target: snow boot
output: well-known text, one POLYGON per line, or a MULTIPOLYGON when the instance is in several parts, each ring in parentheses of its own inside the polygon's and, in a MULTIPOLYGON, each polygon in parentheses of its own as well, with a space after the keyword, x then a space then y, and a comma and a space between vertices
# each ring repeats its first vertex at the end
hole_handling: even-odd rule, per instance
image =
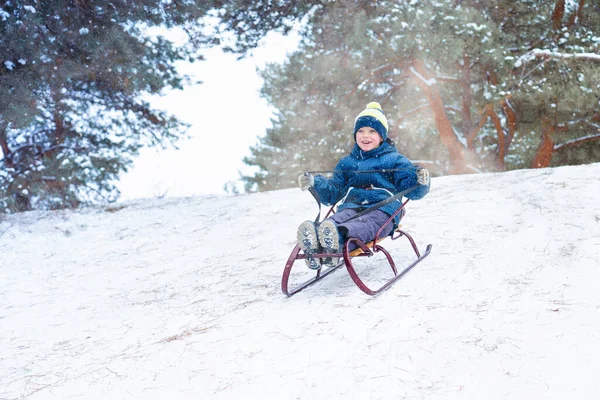
POLYGON ((304 252, 306 256, 305 261, 307 265, 310 269, 317 270, 321 268, 321 259, 313 258, 311 255, 321 251, 317 234, 317 230, 313 221, 305 221, 298 226, 297 237, 299 246, 304 252))
MULTIPOLYGON (((334 221, 327 219, 320 224, 318 233, 319 241, 325 253, 339 253, 341 250, 343 241, 336 224, 334 221)), ((325 257, 322 262, 323 266, 332 267, 337 265, 339 258, 337 257, 325 257)))

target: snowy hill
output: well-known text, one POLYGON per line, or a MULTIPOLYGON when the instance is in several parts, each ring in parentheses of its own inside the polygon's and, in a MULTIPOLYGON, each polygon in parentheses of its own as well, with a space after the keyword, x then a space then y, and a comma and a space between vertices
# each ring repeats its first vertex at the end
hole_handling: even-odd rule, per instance
MULTIPOLYGON (((0 399, 514 399, 591 399, 600 397, 600 384, 595 373, 600 369, 600 298, 597 291, 600 272, 600 163, 585 166, 437 178, 432 181, 432 192, 421 201, 410 202, 403 226, 422 248, 433 243, 433 253, 382 295, 370 297, 358 290, 344 269, 288 299, 280 291, 281 273, 294 243, 297 224, 316 215, 316 207, 310 195, 297 189, 231 197, 212 196, 127 202, 107 209, 89 209, 76 212, 35 212, 5 217, 0 221, 0 399)), ((395 258, 408 261, 406 248, 399 241, 387 243, 395 258)), ((369 259, 361 270, 378 280, 378 260, 369 259)))

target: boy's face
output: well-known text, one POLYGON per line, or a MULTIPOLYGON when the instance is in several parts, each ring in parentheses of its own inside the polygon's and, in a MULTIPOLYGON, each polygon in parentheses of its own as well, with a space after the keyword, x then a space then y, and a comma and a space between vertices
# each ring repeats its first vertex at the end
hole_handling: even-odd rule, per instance
POLYGON ((376 130, 370 127, 362 127, 357 131, 356 136, 356 141, 361 150, 365 151, 369 151, 374 149, 378 147, 382 143, 383 139, 376 130))

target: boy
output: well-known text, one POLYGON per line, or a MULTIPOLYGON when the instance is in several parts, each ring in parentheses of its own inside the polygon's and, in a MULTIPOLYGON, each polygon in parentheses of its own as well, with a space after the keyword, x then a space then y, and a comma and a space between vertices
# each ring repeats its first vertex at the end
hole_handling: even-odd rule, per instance
MULTIPOLYGON (((324 205, 331 205, 339 202, 337 213, 326 219, 317 226, 311 221, 305 221, 299 226, 297 235, 299 247, 307 254, 306 263, 310 269, 319 269, 322 265, 329 266, 336 265, 337 260, 329 256, 322 261, 309 256, 320 252, 337 253, 341 251, 345 238, 354 237, 367 243, 374 239, 378 231, 403 202, 400 198, 385 205, 356 219, 347 220, 359 212, 394 195, 394 194, 418 185, 415 189, 405 195, 408 199, 415 200, 420 199, 428 193, 430 188, 429 171, 414 165, 404 156, 398 152, 393 142, 388 139, 388 123, 379 103, 372 102, 355 118, 354 135, 355 144, 350 154, 342 158, 334 169, 333 177, 329 179, 319 175, 304 174, 298 177, 299 187, 304 191, 313 186, 324 205), (360 172, 360 171, 394 170, 389 172, 360 172)), ((382 233, 381 237, 391 234, 401 219, 399 215, 394 218, 394 224, 388 224, 382 233)))

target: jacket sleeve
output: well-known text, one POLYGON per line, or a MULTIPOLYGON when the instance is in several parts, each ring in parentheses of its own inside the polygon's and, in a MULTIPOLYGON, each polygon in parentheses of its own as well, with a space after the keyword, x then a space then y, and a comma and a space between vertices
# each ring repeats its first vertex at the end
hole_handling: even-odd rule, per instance
POLYGON ((404 156, 400 155, 396 164, 395 168, 399 170, 395 172, 394 179, 395 177, 395 187, 398 192, 408 189, 416 185, 416 188, 404 196, 407 198, 413 200, 417 200, 422 198, 430 191, 430 181, 428 185, 420 185, 417 180, 417 171, 423 168, 413 164, 404 156))
POLYGON ((345 196, 348 188, 347 186, 349 178, 342 168, 343 164, 341 160, 334 169, 334 173, 332 178, 328 179, 320 175, 316 175, 314 186, 320 198, 321 202, 326 205, 332 205, 336 203, 345 196))

